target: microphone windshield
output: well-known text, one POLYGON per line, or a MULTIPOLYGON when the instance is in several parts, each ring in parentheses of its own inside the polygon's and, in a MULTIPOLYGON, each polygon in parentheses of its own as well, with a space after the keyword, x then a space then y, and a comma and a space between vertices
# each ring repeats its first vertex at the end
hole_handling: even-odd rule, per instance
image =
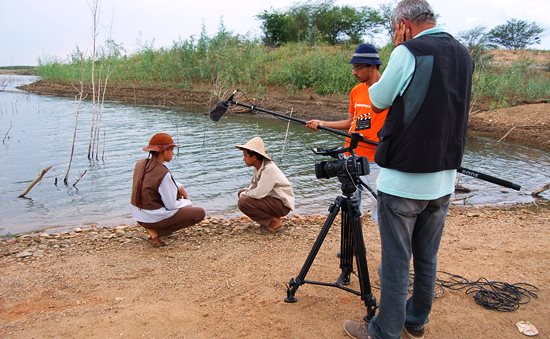
POLYGON ((229 105, 227 101, 219 101, 215 107, 210 111, 209 115, 210 119, 214 121, 215 122, 219 121, 222 116, 226 113, 229 107, 229 105))

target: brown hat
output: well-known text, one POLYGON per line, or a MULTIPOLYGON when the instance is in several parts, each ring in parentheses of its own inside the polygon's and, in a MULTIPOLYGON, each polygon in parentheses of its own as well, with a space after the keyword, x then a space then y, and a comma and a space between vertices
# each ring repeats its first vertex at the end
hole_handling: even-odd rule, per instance
POLYGON ((165 133, 156 133, 150 140, 148 145, 144 147, 143 148, 144 151, 152 151, 161 152, 172 147, 180 147, 176 144, 175 144, 171 136, 165 133))
POLYGON ((264 143, 261 137, 254 137, 245 144, 243 145, 236 145, 234 146, 238 149, 246 149, 257 153, 261 155, 265 158, 269 160, 271 160, 271 159, 267 154, 265 148, 264 143))

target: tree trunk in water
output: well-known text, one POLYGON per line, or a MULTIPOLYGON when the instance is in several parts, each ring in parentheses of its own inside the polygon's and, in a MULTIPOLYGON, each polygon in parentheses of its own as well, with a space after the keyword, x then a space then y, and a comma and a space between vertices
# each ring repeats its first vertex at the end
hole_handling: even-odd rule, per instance
POLYGON ((50 166, 42 170, 38 177, 27 187, 25 191, 21 193, 18 197, 21 198, 25 197, 26 194, 40 181, 41 181, 44 176, 52 167, 53 166, 50 166))

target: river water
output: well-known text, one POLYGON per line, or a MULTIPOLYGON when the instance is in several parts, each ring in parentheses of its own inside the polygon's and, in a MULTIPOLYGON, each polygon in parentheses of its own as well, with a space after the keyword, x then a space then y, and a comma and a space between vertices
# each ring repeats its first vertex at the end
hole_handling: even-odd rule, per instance
MULTIPOLYGON (((244 166, 241 152, 233 147, 257 135, 262 136, 273 159, 287 175, 293 184, 296 196, 296 214, 327 213, 327 208, 341 192, 337 178, 321 179, 315 178, 314 163, 331 159, 313 154, 309 148, 316 147, 327 148, 341 145, 342 141, 330 134, 310 132, 302 125, 275 119, 266 114, 224 117, 217 123, 210 121, 204 113, 106 103, 103 110, 99 147, 99 160, 88 160, 87 155, 90 131, 91 102, 82 102, 78 119, 75 152, 69 175, 69 185, 63 185, 63 179, 68 168, 76 117, 76 103, 72 99, 30 94, 16 89, 20 85, 34 81, 35 77, 0 75, 0 202, 0 235, 46 229, 56 231, 92 225, 111 226, 123 223, 133 223, 129 211, 129 201, 133 168, 136 161, 147 155, 141 149, 155 132, 164 131, 172 135, 181 146, 172 162, 168 166, 176 179, 184 184, 194 204, 204 207, 210 216, 237 216, 236 195, 237 190, 248 185, 253 170, 244 166), (49 166, 54 166, 24 198, 17 198, 42 170, 49 166), (85 171, 79 182, 72 186, 85 171)), ((496 142, 488 139, 469 138, 462 166, 510 181, 523 187, 519 192, 459 174, 460 184, 472 192, 457 195, 455 204, 494 205, 531 202, 530 192, 550 181, 549 174, 550 156, 547 152, 514 144, 496 142)))

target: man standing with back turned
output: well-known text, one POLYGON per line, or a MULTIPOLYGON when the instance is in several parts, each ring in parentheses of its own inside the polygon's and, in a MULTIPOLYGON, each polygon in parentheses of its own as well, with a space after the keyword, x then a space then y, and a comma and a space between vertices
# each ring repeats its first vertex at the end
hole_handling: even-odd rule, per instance
POLYGON ((468 50, 440 27, 436 27, 436 21, 432 8, 425 0, 401 0, 392 13, 395 49, 391 55, 387 67, 380 80, 368 89, 375 113, 391 106, 384 125, 379 134, 380 141, 374 160, 381 167, 377 183, 378 195, 377 206, 382 252, 381 265, 379 269, 381 288, 378 314, 367 322, 344 321, 344 329, 352 338, 399 338, 403 330, 409 338, 424 338, 424 330, 432 305, 437 267, 437 254, 456 176, 456 169, 460 166, 464 150, 471 91, 472 74, 474 66, 468 50), (413 296, 407 300, 408 282, 411 255, 413 259, 414 275, 413 296))

